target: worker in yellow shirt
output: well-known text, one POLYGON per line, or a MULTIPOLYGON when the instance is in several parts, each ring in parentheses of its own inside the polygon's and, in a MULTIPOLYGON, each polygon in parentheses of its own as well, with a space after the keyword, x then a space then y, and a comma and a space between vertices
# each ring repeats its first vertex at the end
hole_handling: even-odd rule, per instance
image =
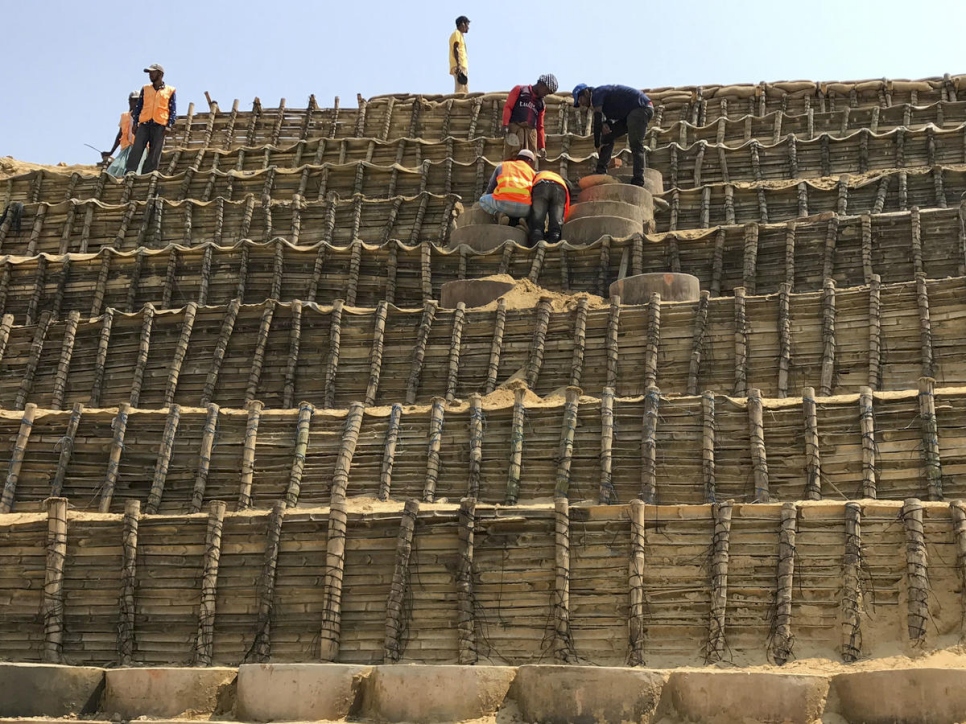
POLYGON ((455 85, 454 93, 468 93, 468 63, 465 39, 465 34, 469 31, 470 21, 467 17, 461 15, 456 20, 456 29, 449 38, 449 73, 454 77, 455 85))

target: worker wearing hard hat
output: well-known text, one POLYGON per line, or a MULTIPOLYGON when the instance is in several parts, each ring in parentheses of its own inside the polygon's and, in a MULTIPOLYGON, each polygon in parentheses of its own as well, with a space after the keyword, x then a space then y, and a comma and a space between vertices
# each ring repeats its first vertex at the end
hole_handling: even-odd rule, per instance
POLYGON ((514 160, 504 161, 495 168, 485 192, 479 201, 480 207, 487 213, 495 215, 502 214, 508 215, 510 226, 516 226, 520 220, 528 216, 531 205, 531 191, 535 174, 536 156, 532 151, 525 149, 519 152, 514 160))
POLYGON ((606 174, 616 140, 627 134, 633 161, 633 174, 631 183, 640 186, 644 186, 644 167, 645 163, 644 140, 647 126, 654 114, 653 104, 647 95, 640 90, 620 85, 607 85, 596 87, 579 84, 573 89, 574 107, 592 108, 594 113, 593 126, 594 142, 599 154, 596 173, 606 174))
POLYGON ((511 90, 504 105, 502 121, 504 136, 504 159, 513 159, 521 149, 528 149, 542 157, 546 157, 544 120, 545 114, 545 103, 543 99, 548 95, 557 92, 558 82, 554 74, 544 74, 532 85, 518 85, 511 90))

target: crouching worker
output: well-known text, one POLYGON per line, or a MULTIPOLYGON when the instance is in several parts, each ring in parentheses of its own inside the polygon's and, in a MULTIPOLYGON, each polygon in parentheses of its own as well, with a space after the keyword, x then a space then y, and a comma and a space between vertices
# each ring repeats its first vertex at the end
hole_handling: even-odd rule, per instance
POLYGON ((531 205, 531 191, 535 174, 536 156, 532 151, 525 149, 519 152, 515 160, 504 161, 495 168, 485 192, 479 201, 480 207, 487 213, 495 215, 504 214, 508 216, 510 226, 518 226, 519 220, 529 216, 531 205))
POLYGON ((573 90, 574 107, 590 107, 594 111, 593 124, 594 144, 599 153, 596 174, 605 174, 617 139, 627 135, 633 159, 633 175, 631 183, 638 186, 644 186, 645 147, 644 140, 647 127, 654 114, 654 107, 648 96, 640 90, 620 85, 607 85, 596 87, 579 84, 573 90))
POLYGON ((561 240, 561 228, 569 213, 570 205, 570 190, 568 182, 558 174, 548 171, 543 171, 535 175, 531 195, 532 201, 527 224, 529 232, 529 246, 534 247, 541 239, 553 244, 561 240))

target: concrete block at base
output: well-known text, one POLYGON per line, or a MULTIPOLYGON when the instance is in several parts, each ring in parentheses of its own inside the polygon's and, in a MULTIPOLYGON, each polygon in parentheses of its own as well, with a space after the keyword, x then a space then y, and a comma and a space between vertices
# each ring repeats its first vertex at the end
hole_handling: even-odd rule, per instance
POLYGON ((860 672, 836 675, 832 678, 829 708, 850 722, 868 724, 891 724, 896 721, 905 724, 940 724, 966 721, 966 669, 923 668, 860 672))
POLYGON ((742 721, 771 722, 786 724, 810 724, 822 716, 829 690, 829 679, 823 676, 719 671, 698 671, 694 672, 671 672, 664 689, 656 720, 664 718, 698 721, 707 724, 731 724, 742 721))
POLYGON ((0 663, 0 717, 37 717, 42 716, 59 717, 97 712, 104 681, 104 670, 100 668, 41 664, 0 663))
POLYGON ((496 217, 484 211, 477 203, 466 209, 456 219, 456 224, 457 228, 472 225, 495 225, 499 222, 496 217))
POLYGON ((133 719, 143 716, 157 718, 176 717, 189 712, 193 714, 222 713, 231 709, 234 698, 234 688, 237 672, 235 668, 190 668, 161 667, 157 668, 125 668, 105 671, 105 692, 100 710, 111 717, 116 713, 124 719, 133 719))
POLYGON ((376 667, 365 688, 363 709, 366 717, 389 722, 411 722, 415 724, 449 723, 467 719, 474 719, 493 714, 503 703, 516 673, 515 667, 436 665, 388 665, 376 667))
POLYGON ((575 722, 586 724, 617 722, 634 722, 646 724, 652 721, 661 698, 662 689, 668 677, 666 672, 629 668, 537 665, 520 666, 509 696, 517 702, 523 721, 553 724, 575 722))
POLYGON ((456 280, 444 283, 441 288, 440 303, 442 307, 455 309, 459 302, 463 302, 467 308, 485 306, 515 288, 513 283, 504 282, 482 279, 476 280, 456 280))
POLYGON ((575 204, 571 206, 568 221, 571 222, 581 218, 601 216, 611 216, 629 219, 634 221, 641 225, 653 217, 646 215, 646 209, 636 205, 615 201, 590 201, 575 204))
POLYGON ((235 715, 238 720, 255 722, 341 719, 358 713, 362 699, 362 691, 366 678, 372 673, 372 667, 335 664, 256 664, 239 666, 235 715))
POLYGON ((578 194, 577 201, 581 203, 591 201, 615 201, 632 204, 643 207, 653 219, 653 195, 648 189, 628 184, 620 183, 618 184, 608 184, 596 185, 583 190, 578 194))
POLYGON ((523 246, 527 246, 527 233, 523 228, 492 224, 475 224, 453 229, 447 247, 451 249, 456 249, 461 245, 465 245, 478 252, 486 252, 500 247, 507 241, 511 241, 523 246))
POLYGON ((562 226, 562 240, 574 245, 586 245, 593 244, 606 234, 616 238, 623 238, 643 232, 643 227, 641 223, 630 219, 613 216, 588 216, 567 222, 562 226))
POLYGON ((651 273, 630 276, 612 283, 609 288, 609 296, 619 295, 623 304, 631 305, 648 303, 652 294, 659 293, 663 302, 674 302, 695 301, 700 298, 700 280, 691 274, 669 273, 651 273))

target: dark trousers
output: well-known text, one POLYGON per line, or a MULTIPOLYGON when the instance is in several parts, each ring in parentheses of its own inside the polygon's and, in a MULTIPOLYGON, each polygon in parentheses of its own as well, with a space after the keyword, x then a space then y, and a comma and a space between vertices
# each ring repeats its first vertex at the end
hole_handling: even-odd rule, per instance
POLYGON ((147 174, 157 169, 163 148, 165 133, 165 127, 152 121, 137 125, 134 143, 129 154, 126 169, 127 173, 137 170, 138 164, 146 147, 150 150, 142 168, 142 173, 147 174))
POLYGON ((529 241, 530 248, 534 246, 540 241, 545 239, 552 244, 561 239, 561 227, 563 222, 567 197, 567 191, 559 184, 553 181, 543 180, 533 186, 531 194, 532 200, 528 219, 529 241), (546 237, 544 230, 547 226, 546 237))
POLYGON ((649 122, 653 116, 653 107, 646 106, 634 109, 626 118, 611 124, 611 133, 602 136, 596 173, 601 174, 606 173, 613 151, 615 141, 627 134, 633 160, 633 172, 632 183, 643 184, 644 176, 644 142, 646 130, 649 122))

